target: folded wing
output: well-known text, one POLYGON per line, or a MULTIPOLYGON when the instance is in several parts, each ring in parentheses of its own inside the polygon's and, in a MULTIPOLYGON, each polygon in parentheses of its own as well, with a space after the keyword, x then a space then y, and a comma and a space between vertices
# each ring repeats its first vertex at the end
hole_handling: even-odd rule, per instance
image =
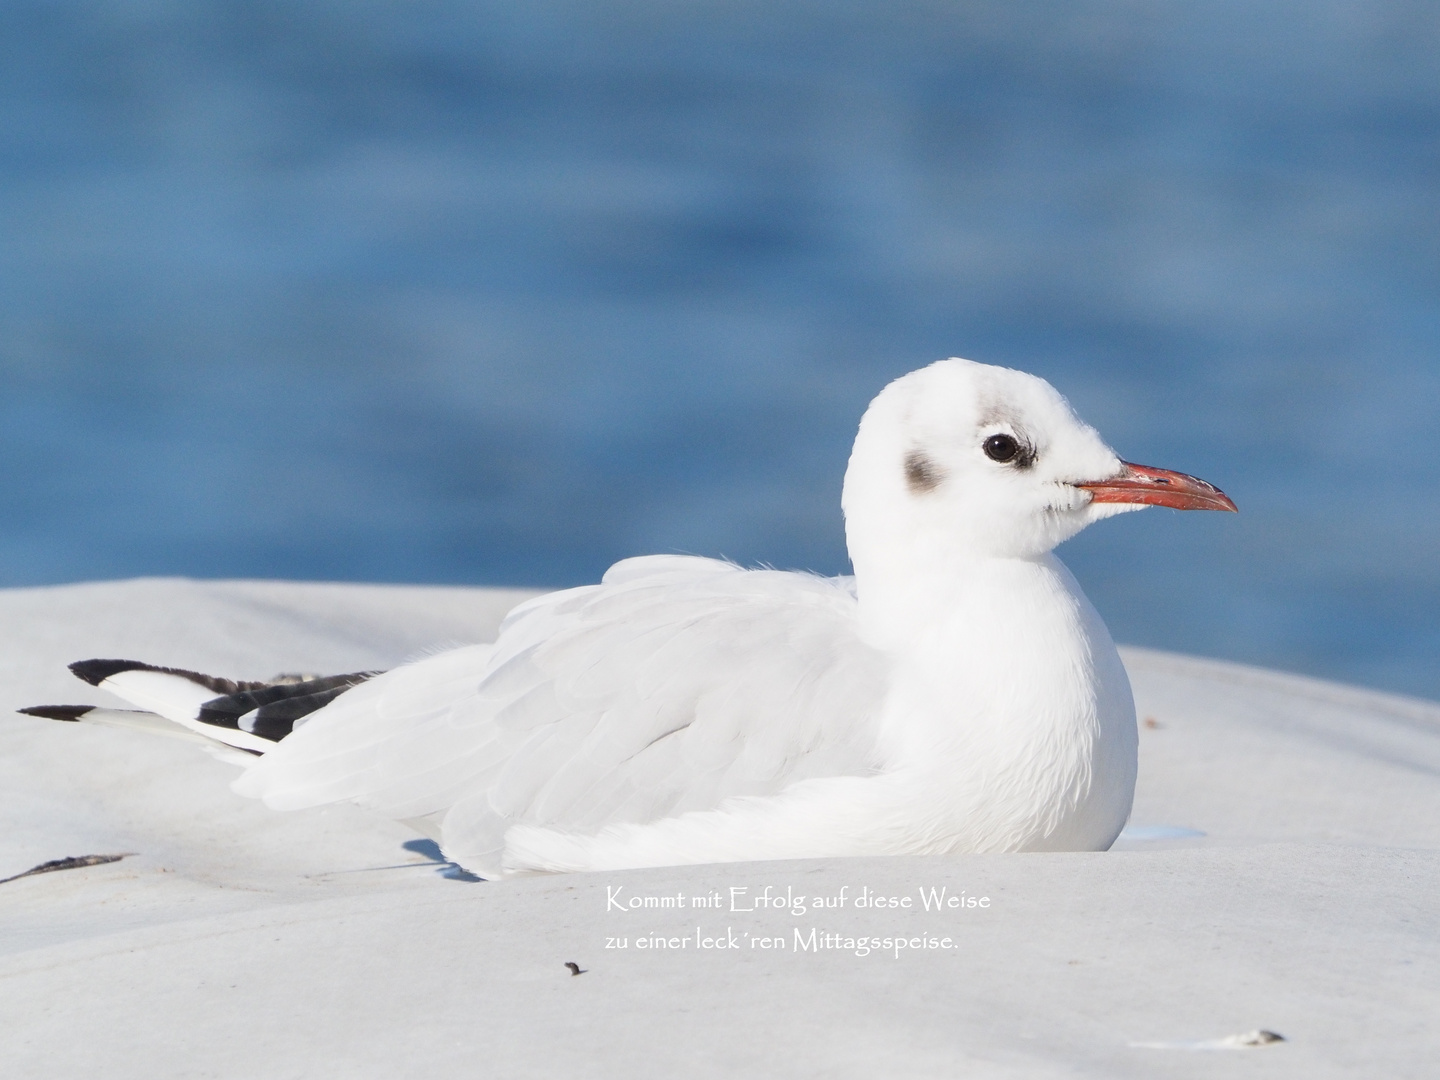
POLYGON ((396 818, 438 823, 448 851, 464 849, 470 865, 494 863, 509 825, 523 823, 588 833, 615 822, 643 823, 691 810, 712 808, 730 796, 774 794, 799 778, 866 774, 875 768, 875 720, 889 680, 884 658, 857 637, 854 595, 849 580, 742 568, 718 561, 684 557, 653 557, 617 563, 600 584, 542 596, 512 611, 495 644, 458 649, 401 667, 348 689, 251 766, 235 788, 284 810, 349 799, 396 818))

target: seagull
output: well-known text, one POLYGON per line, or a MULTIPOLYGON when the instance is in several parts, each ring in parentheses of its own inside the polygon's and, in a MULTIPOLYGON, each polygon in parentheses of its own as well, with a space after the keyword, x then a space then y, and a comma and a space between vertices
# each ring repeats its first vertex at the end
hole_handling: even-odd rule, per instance
POLYGON ((1149 506, 1234 511, 1236 505, 1215 486, 1185 474, 1123 462, 1047 381, 1020 371, 950 358, 898 378, 883 389, 863 415, 844 479, 842 504, 853 578, 747 568, 710 558, 664 555, 627 559, 612 566, 600 583, 541 595, 511 610, 493 643, 459 647, 385 671, 245 683, 127 660, 81 660, 71 671, 136 707, 38 706, 31 715, 114 724, 197 739, 243 763, 233 789, 282 811, 349 801, 408 824, 438 841, 447 859, 483 878, 718 862, 862 856, 1109 849, 1130 816, 1137 766, 1137 727, 1129 679, 1103 621, 1052 549, 1099 519, 1149 506))

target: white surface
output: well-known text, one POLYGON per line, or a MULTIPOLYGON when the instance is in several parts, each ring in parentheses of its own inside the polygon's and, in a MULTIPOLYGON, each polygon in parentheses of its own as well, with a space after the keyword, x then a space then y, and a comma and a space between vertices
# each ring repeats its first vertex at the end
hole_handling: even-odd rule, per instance
MULTIPOLYGON (((1440 706, 1218 663, 1127 650, 1143 726, 1134 824, 1203 830, 1204 837, 1123 842, 1111 853, 839 860, 662 869, 469 884, 447 880, 399 845, 413 837, 401 827, 348 807, 280 814, 228 792, 235 771, 184 742, 16 716, 0 722, 1 877, 60 856, 135 851, 123 862, 0 884, 0 1069, 6 1077, 814 1076, 1429 1077, 1440 1050, 1433 1017, 1440 1014, 1440 706), (607 892, 622 899, 769 886, 807 897, 847 895, 844 908, 804 911, 606 910, 607 892), (950 937, 957 948, 886 953, 759 951, 750 940, 817 928, 857 935, 950 937), (938 885, 991 899, 986 909, 855 909, 858 889, 902 897, 938 885), (639 950, 636 936, 695 937, 717 939, 732 930, 741 949, 639 950), (1262 1027, 1289 1041, 1253 1049, 1191 1049, 1262 1027)), ((99 701, 63 664, 93 655, 153 659, 240 678, 385 666, 436 645, 484 639, 519 594, 397 587, 143 581, 0 592, 7 648, 0 660, 0 706, 99 701)))

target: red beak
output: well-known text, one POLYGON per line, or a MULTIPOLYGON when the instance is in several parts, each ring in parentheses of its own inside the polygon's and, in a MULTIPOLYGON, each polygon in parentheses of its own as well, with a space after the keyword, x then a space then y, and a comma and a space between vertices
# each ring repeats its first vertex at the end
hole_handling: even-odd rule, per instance
POLYGON ((1123 470, 1119 476, 1108 480, 1074 485, 1090 492, 1094 502, 1104 502, 1164 506, 1182 510, 1217 510, 1237 512, 1237 507, 1220 489, 1195 477, 1163 469, 1122 462, 1123 470))

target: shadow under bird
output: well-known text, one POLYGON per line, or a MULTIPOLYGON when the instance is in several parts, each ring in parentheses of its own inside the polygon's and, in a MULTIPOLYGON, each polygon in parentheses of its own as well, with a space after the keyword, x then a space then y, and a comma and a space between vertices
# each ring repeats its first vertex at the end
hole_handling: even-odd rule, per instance
POLYGON ((35 707, 29 714, 159 731, 199 740, 245 767, 233 788, 281 811, 350 800, 438 839, 447 858, 482 877, 743 860, 964 852, 1108 849, 1129 817, 1136 775, 1136 720, 1129 681, 1106 627, 1052 548, 1099 519, 1148 506, 1234 511, 1221 490, 1189 475, 1123 462, 1046 381, 1022 372, 952 358, 906 375, 887 385, 864 413, 844 480, 843 507, 854 578, 746 568, 702 557, 656 556, 622 560, 596 584, 543 595, 513 609, 494 642, 455 649, 390 670, 275 683, 239 682, 130 661, 90 660, 71 665, 76 675, 130 703, 132 711, 90 706, 35 707))

